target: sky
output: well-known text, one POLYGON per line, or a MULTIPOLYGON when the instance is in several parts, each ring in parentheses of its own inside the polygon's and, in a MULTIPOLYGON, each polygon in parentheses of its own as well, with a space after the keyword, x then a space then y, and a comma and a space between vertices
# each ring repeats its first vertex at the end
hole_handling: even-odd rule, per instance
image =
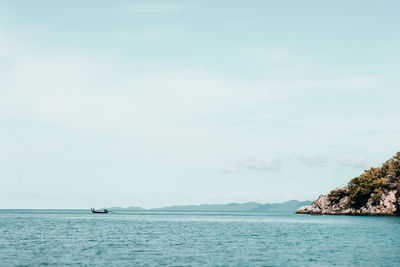
POLYGON ((347 182, 372 166, 379 166, 399 150, 400 116, 399 102, 400 96, 400 34, 399 1, 151 1, 4 1, 0 5, 0 208, 80 208, 122 206, 158 207, 172 205, 243 202, 280 202, 293 199, 312 200, 347 182))

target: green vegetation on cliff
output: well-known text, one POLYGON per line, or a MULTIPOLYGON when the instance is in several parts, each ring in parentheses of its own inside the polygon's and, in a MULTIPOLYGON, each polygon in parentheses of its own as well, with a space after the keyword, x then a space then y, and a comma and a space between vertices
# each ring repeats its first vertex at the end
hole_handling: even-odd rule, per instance
MULTIPOLYGON (((349 190, 348 195, 349 193, 350 203, 349 201, 350 206, 355 208, 359 208, 365 205, 370 198, 372 198, 373 203, 377 203, 379 200, 384 190, 398 183, 400 176, 400 151, 396 155, 387 161, 379 168, 372 168, 366 171, 361 175, 352 179, 348 184, 349 190)), ((340 196, 332 193, 331 199, 334 200, 340 196)))
POLYGON ((322 195, 309 206, 302 207, 295 213, 306 214, 319 214, 342 215, 359 215, 392 216, 400 216, 400 151, 397 154, 387 161, 380 168, 373 168, 366 170, 359 176, 352 179, 347 186, 337 188, 333 190, 327 195, 322 195))

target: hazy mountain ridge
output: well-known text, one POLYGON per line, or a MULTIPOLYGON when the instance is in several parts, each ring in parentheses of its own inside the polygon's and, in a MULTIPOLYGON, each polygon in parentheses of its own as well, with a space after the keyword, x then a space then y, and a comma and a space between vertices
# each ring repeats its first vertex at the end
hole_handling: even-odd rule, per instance
POLYGON ((165 207, 149 209, 145 209, 138 207, 127 207, 129 208, 113 207, 107 209, 112 210, 127 210, 160 211, 198 211, 221 212, 294 212, 301 207, 306 205, 310 205, 312 201, 305 201, 291 200, 286 202, 278 203, 268 203, 264 204, 255 202, 240 203, 218 204, 185 205, 169 206, 165 207))
POLYGON ((128 207, 121 207, 115 206, 117 207, 110 207, 105 209, 112 210, 130 210, 134 211, 139 210, 145 210, 144 208, 132 206, 128 207))

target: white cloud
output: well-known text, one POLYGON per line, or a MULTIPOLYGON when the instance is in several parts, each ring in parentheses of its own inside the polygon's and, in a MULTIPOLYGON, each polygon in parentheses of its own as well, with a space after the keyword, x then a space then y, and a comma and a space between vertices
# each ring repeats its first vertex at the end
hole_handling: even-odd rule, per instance
POLYGON ((367 167, 367 163, 366 159, 362 158, 362 157, 344 156, 338 162, 340 166, 347 167, 358 168, 367 167))

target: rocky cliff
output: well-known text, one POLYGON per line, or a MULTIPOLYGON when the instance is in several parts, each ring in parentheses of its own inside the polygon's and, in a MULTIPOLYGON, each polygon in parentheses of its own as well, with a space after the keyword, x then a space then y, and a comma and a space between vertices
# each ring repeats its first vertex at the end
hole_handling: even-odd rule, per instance
POLYGON ((299 208, 296 213, 302 214, 353 215, 373 215, 400 216, 400 151, 396 155, 387 161, 379 168, 371 168, 359 176, 352 179, 347 186, 332 190, 329 194, 321 196, 310 205, 299 208))

